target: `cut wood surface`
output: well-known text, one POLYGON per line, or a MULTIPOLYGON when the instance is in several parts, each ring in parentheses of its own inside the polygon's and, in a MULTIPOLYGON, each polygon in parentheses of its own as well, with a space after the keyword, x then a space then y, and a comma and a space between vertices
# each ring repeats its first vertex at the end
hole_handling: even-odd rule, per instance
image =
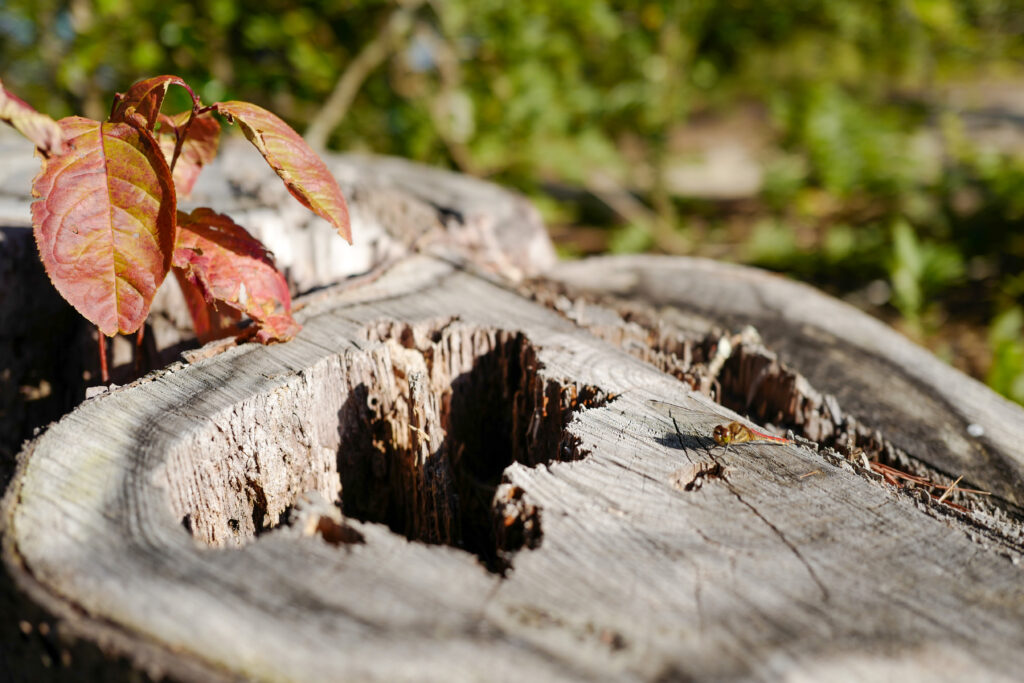
MULTIPOLYGON (((1024 415, 1020 407, 959 372, 877 320, 806 285, 755 269, 700 259, 637 256, 605 258, 561 264, 549 273, 550 277, 569 286, 577 295, 592 294, 614 306, 614 302, 642 304, 661 326, 671 326, 685 316, 691 326, 694 319, 736 330, 746 325, 754 326, 766 345, 809 382, 808 403, 800 420, 809 420, 813 411, 839 406, 832 417, 842 422, 844 412, 881 433, 895 448, 951 478, 962 475, 973 484, 994 494, 1019 514, 1024 513, 1024 415)), ((759 401, 756 392, 748 394, 737 408, 747 412, 759 401)), ((586 314, 575 319, 586 326, 586 314)), ((819 442, 821 434, 807 434, 819 442)))
MULTIPOLYGON (((714 446, 712 429, 738 416, 705 398, 706 383, 680 381, 655 366, 687 373, 679 356, 646 363, 629 344, 652 338, 641 317, 623 318, 624 305, 553 296, 546 307, 542 284, 519 289, 427 256, 412 256, 364 286, 318 293, 298 314, 305 328, 293 342, 269 347, 241 346, 190 365, 180 363, 86 402, 28 446, 4 502, 4 561, 20 588, 60 620, 64 631, 127 654, 143 669, 193 680, 673 680, 677 679, 900 680, 1015 680, 1024 669, 1024 595, 1020 519, 1005 511, 1019 504, 1022 411, 859 318, 843 328, 847 308, 803 289, 783 291, 750 271, 687 261, 607 261, 592 264, 596 286, 580 265, 557 272, 559 282, 654 302, 673 335, 710 333, 716 310, 757 325, 766 343, 783 342, 783 323, 828 343, 804 355, 779 347, 800 366, 795 414, 827 431, 810 407, 817 394, 836 430, 880 430, 903 458, 926 427, 946 449, 932 465, 998 492, 996 503, 961 501, 972 513, 888 485, 838 453, 801 444, 714 446), (981 426, 983 455, 958 445, 964 422, 981 426), (892 395, 879 395, 879 368, 890 368, 892 395), (845 375, 814 368, 839 353, 845 375), (838 396, 860 422, 843 422, 838 396), (905 410, 891 425, 881 419, 894 407, 905 410), (704 291, 706 317, 693 315, 704 291), (886 408, 860 413, 877 401, 886 408)), ((738 335, 736 360, 721 354, 721 391, 736 393, 757 337, 738 335)), ((784 372, 769 363, 749 384, 757 387, 784 372)))

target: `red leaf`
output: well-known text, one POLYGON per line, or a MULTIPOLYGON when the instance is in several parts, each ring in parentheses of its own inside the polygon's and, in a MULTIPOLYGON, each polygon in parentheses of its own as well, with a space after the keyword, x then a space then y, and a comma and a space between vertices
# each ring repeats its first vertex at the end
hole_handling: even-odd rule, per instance
MULTIPOLYGON (((196 117, 188 128, 186 137, 173 170, 173 175, 178 196, 187 197, 191 192, 202 168, 213 160, 217 153, 219 143, 220 125, 212 114, 207 113, 196 117)), ((184 112, 172 117, 160 115, 161 128, 156 135, 168 165, 172 159, 178 135, 182 133, 192 112, 184 112)))
POLYGON ((249 316, 259 328, 254 331, 259 341, 287 341, 302 328, 290 317, 291 302, 287 284, 282 274, 276 270, 271 255, 260 242, 226 216, 205 208, 197 208, 190 214, 178 213, 179 236, 174 253, 174 266, 182 271, 183 277, 196 286, 209 304, 222 303, 249 316))
POLYGON ((33 180, 33 195, 42 198, 32 204, 33 225, 40 257, 54 286, 81 314, 107 335, 135 332, 144 322, 154 295, 169 270, 175 237, 175 195, 171 174, 155 141, 148 133, 125 123, 102 123, 79 117, 60 119, 66 151, 43 161, 41 173, 33 180))
POLYGON ((202 290, 187 278, 183 269, 173 268, 174 273, 185 300, 192 319, 196 335, 200 342, 204 344, 210 341, 238 334, 237 324, 241 317, 241 313, 227 306, 217 307, 213 304, 207 302, 202 290))
POLYGON ((157 118, 169 85, 175 84, 187 89, 195 102, 196 98, 190 87, 180 77, 172 75, 163 75, 140 81, 132 85, 127 92, 118 94, 115 98, 109 121, 114 122, 126 122, 134 118, 133 113, 141 116, 147 129, 153 131, 157 118))
POLYGON ((253 335, 253 339, 258 343, 267 344, 290 341, 302 329, 300 324, 295 321, 290 314, 276 314, 267 317, 263 320, 253 335))
POLYGON ((351 243, 351 232, 347 205, 334 177, 320 158, 292 128, 272 113, 254 104, 238 101, 218 102, 212 107, 228 118, 229 122, 238 122, 247 138, 254 144, 277 174, 282 178, 291 194, 305 206, 334 225, 341 236, 351 243))
POLYGON ((57 122, 48 116, 37 111, 4 88, 0 81, 0 119, 10 124, 27 138, 46 156, 63 153, 63 135, 57 122))

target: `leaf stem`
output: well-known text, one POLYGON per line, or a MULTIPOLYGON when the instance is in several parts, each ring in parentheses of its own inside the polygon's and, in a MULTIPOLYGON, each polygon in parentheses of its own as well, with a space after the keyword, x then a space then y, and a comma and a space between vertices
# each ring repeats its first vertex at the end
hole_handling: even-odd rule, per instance
POLYGON ((184 88, 189 94, 192 100, 193 104, 193 112, 201 106, 201 102, 199 98, 191 87, 183 81, 175 84, 180 86, 184 88))
POLYGON ((179 128, 175 128, 175 147, 169 167, 172 175, 177 161, 179 157, 192 122, 196 116, 196 111, 194 107, 191 114, 183 127, 179 128))
POLYGON ((172 174, 193 121, 198 116, 212 109, 212 106, 208 107, 201 107, 201 101, 189 85, 182 83, 180 85, 188 91, 192 99, 193 103, 191 114, 185 124, 179 129, 175 128, 175 136, 176 138, 175 147, 169 167, 172 174))
POLYGON ((100 366, 101 380, 103 384, 109 384, 109 375, 106 350, 106 339, 104 333, 97 327, 98 337, 98 345, 100 366))
POLYGON ((136 375, 141 375, 142 361, 142 347, 144 339, 144 335, 146 326, 145 321, 138 331, 137 330, 135 344, 133 351, 133 358, 134 368, 136 375))

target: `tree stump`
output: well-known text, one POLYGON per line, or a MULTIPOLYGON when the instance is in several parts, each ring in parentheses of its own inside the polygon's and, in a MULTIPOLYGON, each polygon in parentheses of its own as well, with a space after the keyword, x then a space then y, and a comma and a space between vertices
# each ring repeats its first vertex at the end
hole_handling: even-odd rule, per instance
MULTIPOLYGON (((4 570, 0 587, 0 680, 137 680, 141 674, 178 680, 338 680, 1015 679, 1023 669, 1024 412, 866 316, 811 289, 752 269, 683 258, 608 258, 556 265, 535 213, 524 201, 478 181, 391 160, 329 158, 352 204, 359 257, 338 256, 262 166, 230 147, 198 201, 228 212, 270 244, 293 280, 303 330, 294 342, 273 346, 209 346, 127 385, 88 399, 23 449, 0 509, 4 570), (712 430, 733 420, 790 435, 790 443, 716 445, 712 430), (326 289, 327 282, 370 269, 360 277, 326 289)), ((0 274, 12 287, 38 285, 24 226, 16 224, 28 199, 2 196, 0 274)), ((15 296, 0 301, 0 357, 33 333, 15 296)), ((165 320, 164 349, 181 342, 173 291, 154 306, 165 320)), ((13 424, 30 412, 5 389, 0 415, 13 424)), ((0 482, 11 466, 0 438, 0 482)), ((15 378, 42 373, 11 363, 15 378)))
POLYGON ((611 259, 561 266, 543 280, 513 285, 436 254, 404 256, 372 282, 317 292, 297 314, 305 329, 293 342, 267 347, 245 345, 190 363, 181 362, 87 401, 26 448, 3 505, 5 562, 19 589, 57 621, 64 639, 95 642, 144 672, 185 680, 389 680, 960 679, 1013 680, 1024 668, 1024 595, 1020 510, 1023 412, 852 309, 803 287, 747 269, 684 259, 611 259), (944 499, 892 486, 865 465, 868 454, 932 477, 965 475, 961 485, 993 492, 988 498, 953 491, 944 499), (740 417, 707 395, 794 432, 792 443, 716 446, 712 427, 740 417), (721 328, 753 322, 760 332, 721 328))

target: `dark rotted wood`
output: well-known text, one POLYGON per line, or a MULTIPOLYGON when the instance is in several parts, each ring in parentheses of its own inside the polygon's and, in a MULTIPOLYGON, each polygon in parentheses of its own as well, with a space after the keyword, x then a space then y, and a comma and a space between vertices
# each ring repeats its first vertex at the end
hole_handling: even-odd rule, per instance
MULTIPOLYGON (((178 364, 85 403, 29 446, 3 506, 5 563, 21 589, 59 619, 63 631, 135 657, 138 666, 184 679, 329 680, 534 680, 791 679, 1012 680, 1024 666, 1020 526, 999 512, 969 514, 884 485, 838 456, 794 444, 712 449, 711 428, 736 416, 679 381, 583 329, 596 324, 629 327, 611 308, 550 310, 497 281, 421 255, 403 259, 372 283, 321 293, 299 312, 305 330, 289 345, 237 347, 190 365, 178 364)), ((730 311, 719 277, 748 282, 746 295, 771 308, 774 290, 748 270, 697 267, 696 283, 730 311)), ((611 261, 594 264, 607 289, 647 271, 665 284, 694 263, 611 261)), ((928 374, 924 361, 897 346, 889 362, 928 374)), ((987 397, 985 405, 1020 429, 1022 411, 987 397)), ((972 480, 984 474, 986 462, 957 461, 972 480)), ((822 312, 824 305, 800 289, 799 309, 822 312)), ((987 391, 963 378, 957 389, 974 400, 987 391)), ((970 409, 964 417, 989 428, 988 418, 970 409)), ((1020 446, 1004 451, 1010 462, 1020 458, 1020 446)))

